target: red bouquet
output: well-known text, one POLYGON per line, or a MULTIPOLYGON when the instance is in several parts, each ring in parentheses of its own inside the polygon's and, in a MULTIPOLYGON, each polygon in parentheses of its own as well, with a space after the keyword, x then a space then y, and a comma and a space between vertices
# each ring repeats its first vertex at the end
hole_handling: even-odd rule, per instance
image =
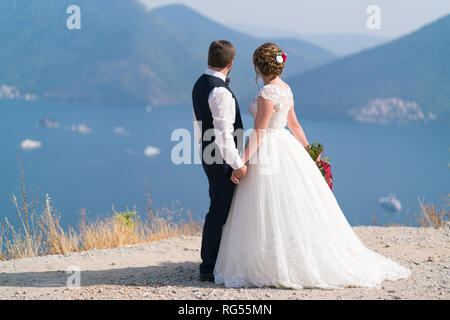
POLYGON ((321 172, 330 188, 332 191, 333 177, 332 175, 330 161, 328 157, 326 157, 323 159, 316 160, 323 151, 323 146, 320 142, 318 143, 313 143, 306 148, 306 149, 312 158, 316 163, 321 172))

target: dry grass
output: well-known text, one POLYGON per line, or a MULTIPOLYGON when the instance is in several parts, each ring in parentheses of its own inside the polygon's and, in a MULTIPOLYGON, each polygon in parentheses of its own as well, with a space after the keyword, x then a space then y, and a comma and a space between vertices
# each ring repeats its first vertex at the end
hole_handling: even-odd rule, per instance
POLYGON ((375 215, 372 215, 372 221, 374 226, 378 226, 378 224, 379 224, 377 219, 375 215))
POLYGON ((155 211, 151 210, 144 219, 139 218, 136 211, 115 212, 114 216, 92 222, 88 222, 85 218, 85 209, 80 213, 82 217, 79 229, 79 237, 82 251, 96 249, 114 248, 129 245, 161 240, 182 235, 194 235, 201 231, 201 225, 193 221, 188 211, 187 213, 188 221, 174 223, 173 217, 177 215, 184 214, 184 210, 178 210, 174 208, 170 209, 162 208, 164 209, 155 211), (130 213, 134 213, 132 218, 124 218, 129 216, 130 213))
POLYGON ((431 202, 424 203, 423 198, 422 200, 418 198, 419 204, 421 208, 421 216, 417 220, 420 226, 425 227, 431 227, 438 228, 444 226, 446 222, 450 217, 450 212, 449 208, 450 204, 450 193, 446 196, 442 196, 444 204, 434 203, 429 203, 431 202))
POLYGON ((104 218, 98 218, 94 221, 89 221, 86 216, 86 209, 80 211, 81 220, 76 230, 70 226, 66 232, 60 225, 60 217, 53 207, 50 197, 46 195, 44 205, 38 214, 36 208, 37 198, 30 200, 25 185, 21 164, 19 159, 21 187, 21 195, 19 199, 12 195, 11 199, 15 206, 20 223, 17 231, 6 218, 4 222, 0 221, 0 260, 6 260, 54 254, 60 254, 97 249, 117 248, 118 247, 160 240, 182 235, 194 235, 201 231, 201 226, 199 222, 194 222, 189 211, 178 209, 174 206, 170 209, 165 208, 152 210, 150 194, 148 188, 146 193, 148 201, 147 213, 145 217, 140 217, 136 210, 121 212, 113 210, 114 215, 104 218))

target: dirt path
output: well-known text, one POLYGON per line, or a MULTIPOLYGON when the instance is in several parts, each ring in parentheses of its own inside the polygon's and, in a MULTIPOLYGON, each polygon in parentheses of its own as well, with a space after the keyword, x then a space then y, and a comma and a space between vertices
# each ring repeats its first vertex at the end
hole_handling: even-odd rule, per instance
POLYGON ((366 246, 412 269, 412 277, 394 282, 387 281, 382 283, 378 289, 352 288, 333 290, 311 289, 296 290, 267 288, 230 289, 213 283, 205 283, 197 280, 198 265, 200 261, 199 251, 201 240, 201 236, 175 238, 163 241, 114 249, 93 251, 63 255, 32 258, 0 262, 0 299, 450 299, 450 224, 438 230, 430 228, 388 227, 355 227, 354 229, 366 246), (80 287, 68 287, 67 282, 76 284, 76 274, 68 274, 67 269, 80 269, 80 287))

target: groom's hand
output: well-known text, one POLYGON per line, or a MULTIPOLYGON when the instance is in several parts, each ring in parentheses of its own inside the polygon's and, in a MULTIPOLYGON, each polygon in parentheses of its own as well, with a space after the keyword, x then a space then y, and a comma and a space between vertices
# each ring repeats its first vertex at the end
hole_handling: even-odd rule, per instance
POLYGON ((232 174, 230 178, 233 183, 238 184, 243 177, 247 174, 247 167, 245 164, 244 166, 236 170, 233 170, 232 174))

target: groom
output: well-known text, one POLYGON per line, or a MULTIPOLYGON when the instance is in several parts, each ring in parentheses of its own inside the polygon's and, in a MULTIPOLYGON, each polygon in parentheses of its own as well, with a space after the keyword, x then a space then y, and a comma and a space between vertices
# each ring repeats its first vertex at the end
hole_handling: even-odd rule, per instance
POLYGON ((208 59, 208 67, 195 83, 192 94, 194 114, 194 128, 198 136, 202 157, 202 165, 208 179, 210 201, 209 210, 206 215, 204 224, 201 250, 200 281, 215 281, 213 272, 219 249, 223 226, 227 219, 236 185, 230 180, 231 174, 239 180, 246 175, 247 169, 238 154, 242 147, 243 127, 237 99, 228 86, 227 77, 231 70, 235 56, 235 49, 231 42, 224 40, 212 42, 209 48, 208 59))

